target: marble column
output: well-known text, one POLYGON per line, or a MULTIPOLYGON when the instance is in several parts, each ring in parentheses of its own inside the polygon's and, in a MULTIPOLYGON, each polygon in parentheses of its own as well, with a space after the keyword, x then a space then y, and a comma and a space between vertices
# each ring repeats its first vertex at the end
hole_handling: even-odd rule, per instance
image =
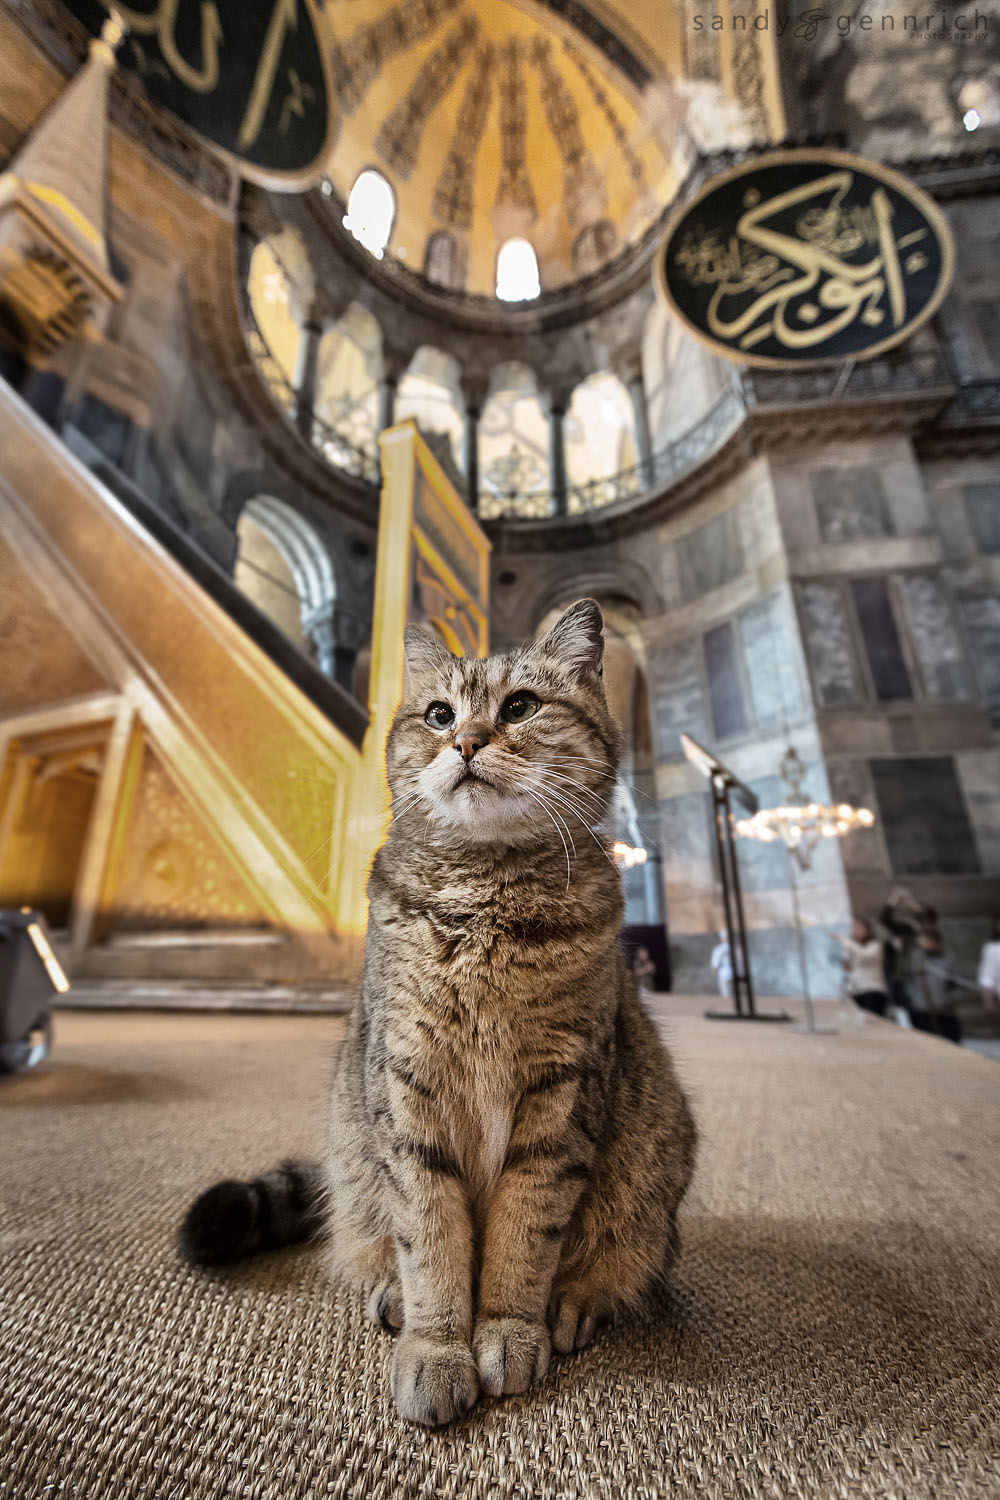
POLYGON ((384 373, 379 390, 379 404, 378 427, 380 433, 393 425, 395 416, 395 406, 399 380, 398 374, 387 369, 384 373))
POLYGON ((313 643, 316 653, 316 664, 321 672, 332 677, 336 675, 336 658, 337 648, 333 614, 333 606, 332 602, 312 611, 308 617, 303 619, 303 628, 305 633, 313 643))
POLYGON ((466 406, 464 418, 464 463, 468 506, 473 513, 478 512, 479 494, 478 424, 481 412, 473 406, 466 406))
POLYGON ((623 378, 631 400, 634 415, 636 444, 639 473, 643 492, 652 488, 654 481, 654 470, 652 446, 645 386, 641 366, 633 366, 623 378))
POLYGON ((560 394, 551 396, 549 403, 549 439, 551 515, 566 515, 568 506, 568 493, 564 425, 564 421, 568 406, 568 400, 560 394))
POLYGON ((313 442, 313 422, 317 393, 318 362, 319 348, 323 330, 318 318, 310 317, 303 325, 298 360, 297 376, 295 384, 296 406, 296 426, 309 443, 313 442))
POLYGON ((479 422, 488 392, 488 377, 474 377, 470 378, 462 377, 461 392, 464 403, 464 431, 463 435, 464 461, 464 474, 466 485, 467 502, 472 513, 478 512, 479 496, 479 422))

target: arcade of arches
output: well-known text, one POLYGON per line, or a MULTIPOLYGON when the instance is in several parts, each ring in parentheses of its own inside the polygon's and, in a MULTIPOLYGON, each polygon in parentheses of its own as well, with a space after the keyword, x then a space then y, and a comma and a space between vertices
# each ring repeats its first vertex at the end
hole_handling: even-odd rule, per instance
MULTIPOLYGON (((997 6, 979 1, 997 24, 981 48, 906 47, 888 35, 827 39, 823 56, 745 22, 766 13, 761 0, 731 0, 725 35, 696 26, 696 5, 532 4, 511 0, 366 0, 315 9, 337 102, 324 156, 307 184, 245 176, 105 62, 85 64, 87 37, 56 0, 50 6, 0 8, 0 153, 8 163, 0 221, 22 177, 45 187, 31 212, 63 212, 61 233, 87 286, 88 330, 44 348, 1 320, 0 370, 53 432, 71 473, 79 461, 214 600, 356 745, 364 732, 373 625, 383 433, 412 421, 431 452, 428 467, 490 542, 489 629, 495 648, 524 640, 573 597, 596 596, 609 620, 607 683, 626 746, 614 834, 647 858, 625 872, 630 924, 666 930, 676 986, 708 991, 721 905, 705 785, 681 753, 683 730, 713 749, 767 806, 784 797, 778 766, 791 743, 805 764, 809 797, 872 807, 875 828, 820 846, 797 891, 808 972, 817 995, 840 983, 833 939, 853 910, 873 913, 900 882, 938 911, 949 950, 967 975, 1000 897, 1000 323, 997 6), (893 165, 934 196, 957 241, 958 273, 941 311, 899 348, 869 362, 782 374, 731 364, 692 339, 654 295, 652 267, 667 216, 715 173, 783 142, 830 141, 893 165), (68 178, 54 148, 61 107, 89 125, 94 157, 68 178)), ((749 842, 739 851, 754 974, 761 992, 784 995, 801 987, 785 852, 749 842)), ((94 758, 117 754, 105 721, 66 765, 67 809, 91 807, 94 758)), ((151 890, 183 866, 177 832, 151 840, 151 890)), ((36 709, 24 684, 0 691, 0 720, 36 709)), ((333 875, 306 860, 297 899, 333 875)), ((231 861, 239 840, 208 849, 204 869, 231 861)), ((256 889, 245 922, 255 924, 268 894, 256 889)))

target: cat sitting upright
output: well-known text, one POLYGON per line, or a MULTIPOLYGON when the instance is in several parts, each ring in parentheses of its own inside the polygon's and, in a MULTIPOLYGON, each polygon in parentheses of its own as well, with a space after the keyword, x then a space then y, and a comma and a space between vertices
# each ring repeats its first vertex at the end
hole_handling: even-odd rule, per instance
POLYGON ((661 1280, 677 1254, 676 1212, 691 1175, 696 1137, 691 1115, 665 1049, 640 1004, 618 940, 624 906, 618 876, 599 833, 614 789, 619 740, 602 686, 603 618, 596 602, 582 599, 538 642, 483 660, 453 657, 435 637, 407 631, 407 687, 386 746, 394 818, 369 879, 370 916, 363 984, 334 1067, 325 1154, 320 1164, 289 1163, 252 1183, 220 1183, 195 1201, 181 1229, 181 1250, 195 1263, 209 1263, 327 1231, 334 1272, 361 1288, 370 1318, 400 1332, 392 1365, 392 1391, 401 1416, 418 1423, 443 1424, 471 1407, 481 1389, 491 1395, 523 1391, 546 1372, 551 1352, 582 1348, 619 1309, 640 1306, 661 1280))

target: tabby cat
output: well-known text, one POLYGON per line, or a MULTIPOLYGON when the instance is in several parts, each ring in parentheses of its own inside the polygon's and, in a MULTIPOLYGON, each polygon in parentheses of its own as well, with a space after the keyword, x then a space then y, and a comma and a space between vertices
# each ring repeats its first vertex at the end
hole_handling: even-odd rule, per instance
POLYGON ((399 1332, 392 1368, 392 1393, 403 1418, 434 1426, 470 1409, 478 1395, 521 1392, 546 1373, 551 1351, 579 1350, 618 1309, 640 1306, 668 1270, 677 1252, 676 1212, 691 1173, 696 1132, 667 1054, 640 1004, 618 940, 624 910, 619 878, 598 832, 615 787, 618 739, 602 687, 603 619, 595 601, 581 600, 539 642, 484 660, 457 658, 424 632, 407 631, 407 689, 386 747, 394 818, 369 880, 370 916, 363 984, 334 1071, 323 1165, 289 1163, 252 1183, 220 1183, 193 1204, 181 1232, 182 1250, 194 1262, 206 1263, 301 1238, 326 1225, 334 1272, 362 1289, 370 1319, 399 1332))

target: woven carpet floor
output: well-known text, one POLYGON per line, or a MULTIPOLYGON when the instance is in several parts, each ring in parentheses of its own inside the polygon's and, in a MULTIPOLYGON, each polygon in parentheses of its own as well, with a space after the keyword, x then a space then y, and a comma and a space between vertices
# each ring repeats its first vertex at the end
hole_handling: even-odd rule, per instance
POLYGON ((582 1354, 555 1362, 546 1381, 523 1398, 481 1403, 466 1422, 437 1433, 402 1426, 387 1394, 391 1340, 367 1326, 355 1301, 325 1284, 318 1255, 297 1249, 211 1276, 183 1268, 173 1254, 174 1225, 193 1192, 219 1175, 250 1173, 317 1140, 330 1047, 343 1023, 335 1018, 73 1013, 58 1018, 55 1056, 42 1072, 0 1081, 0 1498, 83 1496, 85 1500, 317 1500, 321 1497, 559 1497, 732 1500, 748 1497, 885 1497, 889 1500, 996 1500, 1000 1493, 1000 1065, 941 1042, 838 1010, 839 1035, 803 1037, 780 1027, 708 1023, 694 1002, 659 1001, 704 1137, 673 1295, 654 1315, 616 1328, 582 1354))

